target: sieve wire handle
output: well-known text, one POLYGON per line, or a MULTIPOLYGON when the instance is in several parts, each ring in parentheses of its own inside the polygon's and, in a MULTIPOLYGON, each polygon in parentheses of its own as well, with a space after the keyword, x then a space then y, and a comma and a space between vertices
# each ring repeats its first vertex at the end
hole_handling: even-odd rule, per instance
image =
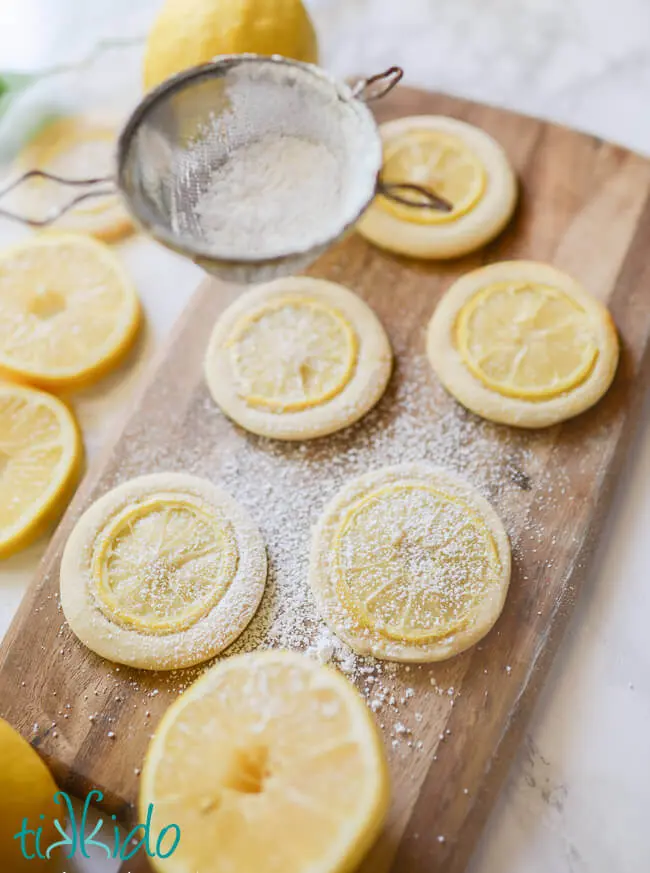
POLYGON ((79 203, 88 199, 115 194, 117 190, 112 177, 100 177, 85 179, 69 179, 37 169, 31 169, 0 190, 0 199, 18 187, 31 178, 43 178, 60 185, 72 187, 89 186, 95 186, 94 190, 86 191, 70 200, 59 208, 51 211, 43 218, 32 218, 9 211, 0 207, 0 216, 16 221, 31 227, 46 227, 53 223, 79 203))
POLYGON ((402 68, 398 66, 393 66, 378 74, 358 80, 352 87, 352 96, 365 102, 370 102, 382 98, 392 90, 400 81, 403 78, 404 72, 402 68))
POLYGON ((399 204, 408 206, 413 208, 432 209, 449 213, 453 210, 453 204, 438 195, 434 191, 419 185, 411 183, 388 183, 379 178, 377 185, 377 193, 399 204), (424 200, 415 200, 406 196, 410 193, 418 194, 424 200))

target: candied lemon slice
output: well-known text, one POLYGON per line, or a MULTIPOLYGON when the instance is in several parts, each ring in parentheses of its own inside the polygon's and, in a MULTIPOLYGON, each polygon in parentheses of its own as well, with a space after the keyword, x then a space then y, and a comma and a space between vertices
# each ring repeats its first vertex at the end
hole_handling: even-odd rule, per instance
POLYGON ((228 588, 237 570, 238 552, 232 525, 222 515, 188 495, 182 496, 164 492, 120 512, 105 529, 94 552, 92 566, 94 592, 105 615, 120 625, 153 633, 174 633, 189 627, 213 608, 228 588))
MULTIPOLYGON (((486 171, 478 157, 460 137, 440 130, 428 129, 411 129, 387 142, 384 148, 384 159, 382 177, 386 183, 408 183, 424 186, 453 205, 451 212, 411 207, 397 203, 384 197, 379 197, 378 202, 384 210, 405 221, 423 224, 439 224, 451 222, 470 211, 482 197, 486 183, 486 171)), ((420 194, 410 192, 409 197, 414 203, 425 202, 420 194)))
POLYGON ((155 670, 177 669, 206 661, 225 649, 242 633, 254 615, 263 594, 267 570, 266 551, 258 529, 237 501, 208 480, 182 473, 157 473, 128 480, 102 496, 82 514, 70 535, 61 560, 61 606, 71 629, 84 644, 101 656, 134 667, 155 670))
POLYGON ((484 521, 460 498, 423 483, 404 481, 373 490, 348 509, 334 540, 338 594, 353 615, 364 625, 389 638, 412 643, 427 642, 449 636, 467 626, 483 593, 499 575, 501 570, 493 538, 484 521))
POLYGON ((45 393, 13 384, 0 383, 0 556, 5 557, 26 545, 38 535, 46 524, 60 512, 76 480, 82 456, 81 442, 73 415, 61 401, 45 393))
POLYGON ((498 282, 483 288, 464 305, 458 316, 456 334, 459 351, 465 363, 475 376, 492 389, 508 396, 529 399, 557 397, 583 383, 591 373, 598 355, 598 348, 590 316, 576 300, 556 288, 534 282, 498 282))
MULTIPOLYGON (((371 715, 354 686, 340 674, 302 655, 286 652, 262 652, 231 657, 209 670, 167 711, 148 750, 143 770, 139 804, 143 822, 151 810, 152 833, 156 835, 171 822, 176 824, 182 838, 168 859, 153 857, 152 864, 162 873, 183 873, 187 871, 281 873, 353 873, 381 829, 388 806, 389 790, 386 756, 371 715)), ((164 841, 167 850, 176 836, 169 832, 164 841)))
POLYGON ((68 388, 91 382, 115 366, 131 345, 140 323, 140 306, 136 293, 117 260, 107 246, 88 237, 71 234, 47 234, 31 239, 0 253, 0 368, 15 378, 51 389, 68 388))
MULTIPOLYGON (((23 150, 18 159, 21 169, 38 168, 67 179, 80 179, 112 177, 115 171, 115 153, 117 145, 117 131, 114 126, 103 121, 80 115, 54 119, 44 126, 23 150)), ((84 200, 56 221, 56 229, 88 233, 104 241, 116 241, 133 230, 132 222, 117 194, 84 200)), ((31 215, 40 216, 66 203, 71 197, 70 188, 58 186, 44 179, 34 179, 13 194, 14 201, 19 196, 21 210, 31 215)), ((74 194, 84 193, 84 187, 78 187, 74 194)))
POLYGON ((451 473, 421 462, 380 468, 350 481, 328 504, 314 530, 310 558, 309 581, 322 616, 334 632, 359 654, 400 661, 426 662, 444 660, 468 648, 482 638, 495 623, 503 608, 510 577, 510 548, 503 525, 489 503, 468 484, 451 473))
POLYGON ((233 373, 239 387, 239 394, 250 405, 280 412, 304 410, 320 405, 342 392, 354 374, 357 357, 358 341, 352 326, 340 311, 324 302, 302 295, 287 295, 269 301, 243 318, 235 327, 227 345, 230 350, 233 373))

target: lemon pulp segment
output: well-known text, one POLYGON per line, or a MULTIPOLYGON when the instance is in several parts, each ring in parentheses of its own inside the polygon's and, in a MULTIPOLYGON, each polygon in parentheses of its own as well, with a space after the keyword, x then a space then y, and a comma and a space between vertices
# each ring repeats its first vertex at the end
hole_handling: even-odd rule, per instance
POLYGON ((29 534, 42 519, 68 492, 68 486, 72 485, 81 460, 81 444, 73 416, 64 404, 56 398, 38 391, 6 383, 0 385, 0 555, 6 555, 25 544, 30 539, 29 534))
POLYGON ((461 630, 469 624, 482 595, 501 574, 500 562, 492 535, 482 518, 459 497, 423 483, 406 481, 382 486, 352 504, 344 515, 334 539, 336 586, 341 601, 362 625, 389 639, 419 643, 441 639, 461 630))
POLYGON ((111 620, 124 627, 157 634, 175 633, 187 629, 208 613, 220 600, 235 576, 238 564, 238 550, 232 525, 210 507, 189 496, 162 493, 124 509, 114 517, 103 531, 94 550, 91 570, 93 591, 102 612, 111 620))
POLYGON ((496 282, 477 292, 460 310, 456 324, 456 339, 459 352, 465 364, 476 377, 488 387, 507 396, 532 400, 556 397, 582 384, 592 372, 599 352, 589 315, 577 301, 559 289, 535 282, 496 282))
POLYGON ((105 372, 129 346, 138 328, 140 317, 139 301, 119 263, 105 245, 87 237, 72 234, 50 235, 45 234, 0 253, 0 366, 23 379, 45 387, 68 387, 105 372))
POLYGON ((168 862, 153 860, 161 871, 209 870, 213 873, 231 873, 236 870, 267 873, 352 873, 381 827, 388 801, 388 779, 384 752, 369 711, 349 680, 304 656, 286 652, 262 652, 230 658, 209 670, 169 711, 157 731, 146 758, 142 781, 141 810, 154 803, 153 827, 172 821, 178 824, 183 838, 168 862))
POLYGON ((289 295, 270 301, 245 317, 236 326, 227 344, 230 350, 232 366, 242 399, 251 405, 278 412, 304 410, 324 403, 341 393, 354 375, 358 354, 358 340, 354 329, 339 310, 318 300, 296 295, 289 295))
MULTIPOLYGON (((460 137, 446 132, 430 129, 406 131, 385 145, 382 178, 385 183, 403 183, 416 184, 429 189, 452 204, 453 208, 450 212, 406 206, 380 196, 378 202, 382 209, 404 221, 420 224, 440 224, 452 222, 470 211, 482 197, 486 186, 487 176, 484 166, 476 155, 460 137)), ((409 192, 409 196, 415 203, 427 201, 416 192, 409 192)))

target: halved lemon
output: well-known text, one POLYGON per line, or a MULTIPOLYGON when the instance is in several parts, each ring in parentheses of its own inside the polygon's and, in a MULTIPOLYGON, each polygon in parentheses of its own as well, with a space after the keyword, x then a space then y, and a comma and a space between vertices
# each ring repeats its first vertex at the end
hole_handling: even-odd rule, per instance
MULTIPOLYGON (((386 183, 410 183, 424 187, 448 201, 453 207, 450 212, 402 205, 384 197, 378 197, 378 203, 382 208, 401 220, 423 224, 439 224, 452 222, 472 209, 481 198, 486 184, 486 171, 479 158, 461 137, 441 130, 431 129, 411 129, 400 134, 385 144, 382 177, 386 183)), ((423 197, 416 192, 408 196, 415 203, 425 202, 423 197)))
POLYGON ((551 398, 562 394, 582 384, 592 371, 598 355, 598 347, 591 317, 577 301, 559 289, 533 281, 499 282, 486 286, 465 304, 458 315, 456 332, 459 352, 468 368, 488 387, 508 396, 527 399, 551 398))
POLYGON ((138 297, 120 264, 107 246, 88 237, 71 234, 43 234, 0 253, 0 370, 19 380, 55 390, 74 387, 94 381, 115 366, 133 343, 140 323, 141 313, 138 297))
MULTIPOLYGON (((389 801, 389 785, 385 752, 370 713, 353 685, 340 674, 296 653, 267 651, 233 657, 218 664, 197 681, 166 713, 148 750, 142 776, 140 810, 144 820, 151 807, 154 838, 170 823, 177 825, 181 840, 168 859, 152 858, 155 868, 165 873, 254 871, 258 873, 352 873, 381 830, 389 801)), ((163 853, 172 847, 177 834, 169 830, 162 841, 163 853)))
POLYGON ((287 295, 269 301, 243 318, 235 327, 227 345, 230 350, 234 375, 240 387, 240 395, 248 404, 278 411, 297 411, 320 405, 340 393, 353 376, 357 357, 358 341, 352 326, 339 310, 324 302, 307 296, 287 295))
POLYGON ((360 654, 401 661, 433 661, 446 659, 474 644, 487 633, 501 613, 510 577, 510 549, 503 526, 491 506, 464 481, 441 469, 420 463, 385 467, 351 480, 327 506, 313 534, 310 564, 310 584, 324 618, 334 632, 360 654))
POLYGON ((5 557, 27 545, 40 534, 62 509, 76 481, 82 458, 82 447, 78 429, 73 416, 65 404, 51 395, 25 387, 8 383, 0 383, 0 557, 5 557))
MULTIPOLYGON (((117 145, 117 128, 106 121, 81 115, 53 119, 47 123, 25 147, 17 159, 23 170, 37 167, 64 178, 76 180, 112 177, 115 171, 115 153, 117 145)), ((56 221, 56 229, 86 233, 105 241, 116 241, 133 231, 133 224, 119 197, 115 194, 85 200, 56 221)), ((84 187, 63 187, 43 179, 35 179, 24 185, 12 195, 13 203, 19 198, 21 211, 38 218, 85 191, 84 187)))

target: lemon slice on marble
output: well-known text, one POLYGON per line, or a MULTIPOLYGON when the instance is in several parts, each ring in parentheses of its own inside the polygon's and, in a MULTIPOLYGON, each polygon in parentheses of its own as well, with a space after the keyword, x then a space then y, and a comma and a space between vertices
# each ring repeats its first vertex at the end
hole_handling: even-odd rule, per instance
MULTIPOLYGON (((517 200, 516 178, 504 150, 487 132, 450 116, 407 116, 382 124, 380 129, 384 150, 382 178, 385 183, 418 185, 447 200, 453 206, 450 212, 396 203, 380 193, 357 223, 357 230, 371 242, 389 251, 417 258, 444 259, 459 257, 484 245, 501 231, 512 216, 517 200)), ((414 204, 424 200, 417 192, 395 190, 414 204)))
POLYGON ((313 298, 286 294, 263 304, 240 322, 228 342, 235 377, 241 386, 241 396, 249 405, 282 411, 297 411, 320 405, 341 392, 350 381, 356 365, 358 342, 351 325, 337 308, 313 298))
POLYGON ((266 554, 259 532, 243 509, 230 496, 208 481, 185 474, 171 473, 138 477, 108 492, 87 510, 75 526, 64 551, 61 567, 61 602, 72 631, 90 648, 108 659, 147 669, 173 669, 205 661, 224 649, 245 629, 260 603, 266 577, 266 554))
POLYGON ((140 304, 131 283, 108 246, 88 237, 74 234, 43 234, 0 253, 0 370, 21 381, 56 390, 76 387, 94 381, 116 365, 133 343, 141 320, 140 304))
POLYGON ((324 617, 334 630, 359 653, 399 660, 440 660, 467 648, 483 636, 495 622, 501 610, 508 584, 510 560, 507 538, 498 517, 484 499, 458 478, 425 464, 387 467, 354 480, 345 487, 326 509, 314 535, 310 571, 311 584, 324 617))
POLYGON ((144 763, 139 804, 143 814, 153 809, 152 832, 157 833, 172 821, 180 828, 181 842, 168 860, 151 859, 161 873, 254 871, 258 873, 352 873, 378 835, 387 810, 389 795, 387 765, 382 744, 368 709, 353 685, 337 672, 296 653, 270 651, 237 656, 221 662, 190 687, 168 711, 157 729, 144 763))
POLYGON ((0 382, 0 557, 5 557, 27 545, 40 534, 61 511, 75 484, 81 464, 82 448, 78 429, 73 416, 65 404, 51 395, 22 386, 0 382))
MULTIPOLYGON (((117 146, 117 128, 104 120, 82 115, 56 118, 46 124, 25 147, 19 156, 18 163, 23 171, 36 167, 63 178, 79 179, 113 177, 115 170, 115 153, 117 146)), ((133 230, 133 224, 118 195, 86 199, 56 221, 55 229, 87 233, 107 242, 121 239, 133 230)), ((12 203, 16 206, 19 197, 21 212, 39 217, 69 201, 73 195, 84 193, 84 187, 70 188, 57 185, 42 179, 33 179, 12 194, 12 203)))
POLYGON ((262 285, 243 294, 221 314, 213 330, 205 360, 205 375, 212 396, 225 413, 247 430, 265 436, 289 440, 307 439, 332 433, 356 421, 377 403, 384 391, 391 373, 392 355, 389 341, 379 320, 363 300, 341 285, 309 277, 289 277, 262 285))
POLYGON ((592 370, 598 354, 598 349, 587 312, 579 303, 558 289, 533 282, 500 283, 487 286, 464 305, 459 314, 457 325, 457 344, 464 362, 485 385, 508 396, 529 399, 557 396, 583 383, 592 370))
MULTIPOLYGON (((486 171, 479 158, 461 137, 439 130, 422 128, 408 131, 388 141, 384 149, 383 178, 386 183, 413 183, 429 189, 452 205, 451 212, 409 207, 380 196, 378 202, 380 207, 401 220, 424 224, 435 224, 453 221, 473 208, 484 192, 486 181, 486 171)), ((416 204, 423 199, 415 192, 411 197, 416 204)))
POLYGON ((549 265, 526 261, 513 261, 494 264, 465 274, 452 285, 441 300, 429 324, 427 342, 428 357, 444 386, 467 408, 491 420, 524 427, 545 427, 579 414, 599 400, 612 382, 618 362, 619 346, 615 327, 606 308, 571 277, 549 265))

